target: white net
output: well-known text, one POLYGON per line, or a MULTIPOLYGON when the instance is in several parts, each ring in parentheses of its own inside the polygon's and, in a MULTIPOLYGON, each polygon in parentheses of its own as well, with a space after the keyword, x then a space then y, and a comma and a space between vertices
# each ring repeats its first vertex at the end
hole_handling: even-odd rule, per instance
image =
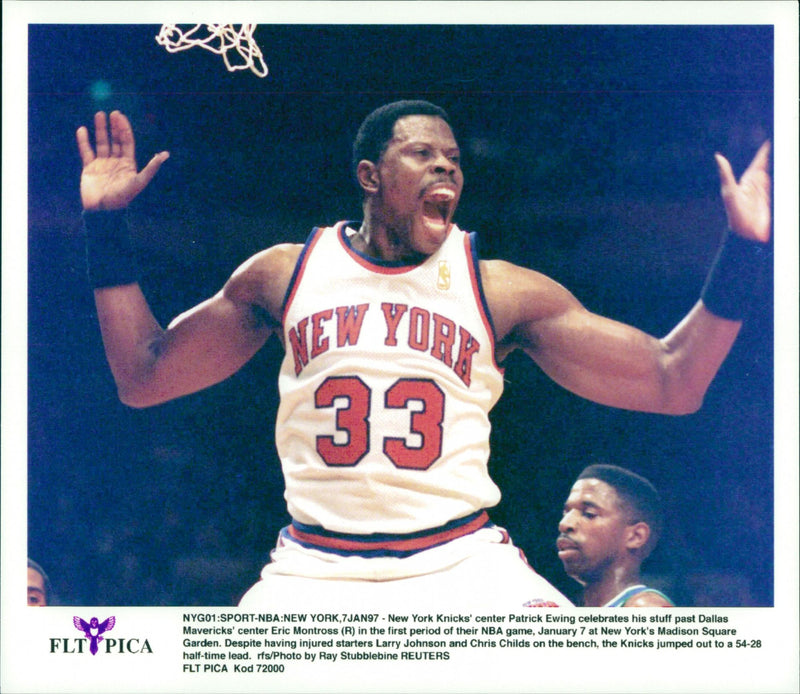
POLYGON ((163 46, 168 52, 173 53, 198 46, 222 56, 228 71, 249 69, 259 77, 266 77, 268 70, 260 49, 253 37, 253 33, 257 25, 253 24, 230 25, 216 24, 206 24, 184 25, 164 24, 156 38, 157 43, 163 46))

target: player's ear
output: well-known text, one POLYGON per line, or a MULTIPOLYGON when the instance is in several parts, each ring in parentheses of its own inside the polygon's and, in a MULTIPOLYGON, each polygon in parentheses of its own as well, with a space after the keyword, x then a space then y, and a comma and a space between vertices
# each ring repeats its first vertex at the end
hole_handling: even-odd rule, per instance
POLYGON ((634 550, 641 550, 647 543, 650 537, 650 528, 648 524, 642 521, 631 525, 627 527, 626 548, 634 550))
POLYGON ((367 160, 362 160, 357 164, 356 175, 359 184, 365 193, 372 194, 376 193, 379 189, 380 185, 380 180, 376 165, 367 160))

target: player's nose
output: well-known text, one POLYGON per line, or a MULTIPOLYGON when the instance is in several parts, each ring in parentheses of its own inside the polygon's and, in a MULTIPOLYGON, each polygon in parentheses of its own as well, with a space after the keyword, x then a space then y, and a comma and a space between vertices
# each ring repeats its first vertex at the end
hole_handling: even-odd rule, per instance
POLYGON ((457 167, 455 162, 443 152, 439 151, 433 161, 432 166, 433 170, 438 173, 445 173, 452 176, 455 172, 457 167))
POLYGON ((558 528, 560 533, 565 534, 569 532, 574 531, 575 527, 574 516, 573 512, 569 511, 564 513, 559 523, 558 528))

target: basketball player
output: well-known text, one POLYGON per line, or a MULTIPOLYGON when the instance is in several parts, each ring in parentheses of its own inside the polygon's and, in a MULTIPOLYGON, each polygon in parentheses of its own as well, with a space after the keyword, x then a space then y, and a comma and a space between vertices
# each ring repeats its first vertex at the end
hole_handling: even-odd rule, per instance
POLYGON ((672 601, 657 589, 643 585, 640 579, 640 566, 657 544, 663 523, 660 496, 648 479, 615 465, 597 464, 586 467, 579 475, 566 500, 557 541, 558 554, 568 575, 583 585, 583 606, 592 607, 674 607, 672 601))
POLYGON ((764 144, 737 184, 727 160, 717 157, 730 229, 702 297, 676 328, 661 340, 588 311, 563 287, 539 273, 504 261, 478 260, 474 236, 459 229, 453 220, 464 182, 457 143, 445 111, 425 101, 387 103, 365 118, 353 147, 354 174, 363 194, 363 221, 342 221, 313 231, 305 245, 280 244, 258 253, 238 268, 217 294, 174 319, 165 330, 157 323, 138 284, 123 210, 148 183, 169 155, 159 152, 138 172, 131 125, 121 112, 95 114, 95 150, 84 126, 77 131, 89 271, 107 357, 122 401, 137 408, 155 405, 216 384, 240 369, 275 333, 286 349, 279 377, 280 405, 275 429, 292 523, 283 531, 260 580, 242 599, 242 606, 285 605, 289 595, 306 607, 340 598, 360 605, 385 604, 474 606, 477 598, 494 609, 524 605, 567 605, 569 601, 527 566, 503 530, 492 525, 485 510, 499 503, 500 492, 488 475, 489 412, 502 393, 502 360, 513 350, 522 349, 553 379, 576 394, 615 407, 671 414, 694 412, 737 335, 762 247, 771 234, 768 144, 764 144))

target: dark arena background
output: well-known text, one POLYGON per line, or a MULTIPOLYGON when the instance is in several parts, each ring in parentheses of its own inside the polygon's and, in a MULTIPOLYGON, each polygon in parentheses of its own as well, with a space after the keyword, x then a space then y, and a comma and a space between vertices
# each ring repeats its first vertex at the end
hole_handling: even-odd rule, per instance
MULTIPOLYGON (((259 25, 255 34, 270 70, 264 80, 248 71, 227 72, 221 58, 199 48, 171 55, 155 41, 158 25, 38 25, 29 26, 29 170, 28 553, 47 570, 61 605, 232 605, 256 579, 280 528, 287 523, 281 474, 273 443, 280 345, 274 339, 239 373, 214 388, 156 408, 135 411, 120 404, 105 359, 85 269, 75 131, 99 110, 121 109, 132 119, 140 166, 163 148, 172 156, 129 211, 146 294, 162 324, 217 291, 242 260, 277 241, 303 242, 313 225, 360 218, 359 196, 349 173, 350 146, 359 122, 373 107, 398 98, 428 98, 449 110, 463 152, 466 183, 457 222, 480 235, 483 257, 503 258, 544 272, 569 288, 588 308, 662 336, 695 304, 725 223, 713 153, 723 152, 739 175, 763 140, 773 137, 773 39, 771 26, 259 25)), ((493 413, 491 472, 504 494, 492 518, 507 529, 540 574, 574 597, 578 586, 564 575, 554 547, 561 507, 574 477, 589 462, 621 463, 649 477, 661 491, 667 507, 668 531, 645 569, 647 578, 685 606, 770 606, 773 601, 773 343, 771 276, 755 289, 753 307, 700 412, 680 418, 618 411, 581 400, 550 382, 527 357, 515 355, 506 363, 506 392, 493 413)))

